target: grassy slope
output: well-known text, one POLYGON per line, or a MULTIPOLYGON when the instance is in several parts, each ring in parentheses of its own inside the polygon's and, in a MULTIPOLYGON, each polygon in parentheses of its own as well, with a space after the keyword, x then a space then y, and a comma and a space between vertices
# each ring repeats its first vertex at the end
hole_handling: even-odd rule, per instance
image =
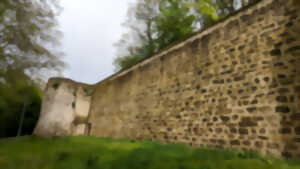
POLYGON ((225 150, 207 149, 203 148, 199 149, 194 149, 184 145, 165 145, 153 142, 137 142, 126 140, 118 140, 102 139, 90 137, 73 137, 49 139, 45 139, 29 137, 24 137, 17 139, 12 139, 0 140, 0 169, 300 169, 300 162, 277 160, 270 158, 261 158, 258 154, 247 152, 241 152, 229 150, 225 150))

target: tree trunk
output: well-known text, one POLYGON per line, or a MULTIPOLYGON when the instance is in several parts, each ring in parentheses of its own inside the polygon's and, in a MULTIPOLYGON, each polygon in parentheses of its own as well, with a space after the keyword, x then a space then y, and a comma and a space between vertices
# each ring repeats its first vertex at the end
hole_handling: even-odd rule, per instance
POLYGON ((26 106, 25 102, 24 102, 22 111, 20 121, 18 130, 17 137, 21 136, 22 129, 25 116, 26 110, 26 106))

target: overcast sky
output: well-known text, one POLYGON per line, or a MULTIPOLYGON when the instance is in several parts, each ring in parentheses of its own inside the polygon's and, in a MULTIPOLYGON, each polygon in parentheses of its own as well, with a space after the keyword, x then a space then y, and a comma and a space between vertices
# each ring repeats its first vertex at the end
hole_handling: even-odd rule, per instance
POLYGON ((64 59, 69 66, 64 73, 65 77, 78 81, 88 83, 96 83, 114 73, 114 67, 112 64, 116 52, 113 43, 117 42, 123 33, 127 30, 120 25, 125 21, 128 7, 128 3, 136 1, 134 0, 61 0, 61 4, 64 9, 59 18, 60 28, 64 35, 61 48, 66 55, 64 59))

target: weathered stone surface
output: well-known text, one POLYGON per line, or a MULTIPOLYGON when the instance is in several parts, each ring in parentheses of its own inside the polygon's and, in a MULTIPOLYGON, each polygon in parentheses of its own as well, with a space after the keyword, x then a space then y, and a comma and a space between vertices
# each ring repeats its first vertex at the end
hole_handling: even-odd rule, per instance
POLYGON ((45 95, 39 120, 34 132, 35 135, 44 136, 67 136, 72 135, 76 136, 85 134, 86 127, 88 120, 88 115, 90 107, 91 97, 93 87, 85 84, 77 83, 73 81, 66 79, 54 78, 50 79, 45 90, 45 95))
POLYGON ((299 63, 300 53, 298 41, 300 36, 298 20, 290 20, 294 16, 300 16, 300 6, 292 5, 296 0, 263 0, 257 4, 248 8, 178 44, 167 49, 129 69, 116 74, 92 86, 95 91, 88 97, 82 97, 83 89, 78 89, 84 85, 62 80, 63 84, 54 90, 54 81, 50 80, 46 92, 40 119, 34 134, 49 136, 58 135, 81 135, 83 130, 85 135, 103 137, 158 140, 164 142, 181 142, 192 145, 206 145, 227 148, 248 149, 261 152, 265 154, 270 152, 277 156, 291 156, 295 157, 300 154, 299 115, 300 95, 300 82, 299 63), (292 145, 299 149, 291 149, 292 145))
POLYGON ((289 113, 290 112, 290 108, 286 106, 277 106, 275 111, 281 113, 289 113))

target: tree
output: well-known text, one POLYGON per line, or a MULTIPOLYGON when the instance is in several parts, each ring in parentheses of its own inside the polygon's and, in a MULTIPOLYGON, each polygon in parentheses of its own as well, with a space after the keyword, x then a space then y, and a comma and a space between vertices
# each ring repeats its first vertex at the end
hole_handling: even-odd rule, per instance
POLYGON ((57 29, 56 17, 59 11, 58 1, 54 0, 1 0, 0 5, 0 137, 5 137, 16 136, 21 115, 23 109, 26 105, 23 129, 21 134, 31 134, 37 120, 39 114, 41 103, 41 93, 39 88, 34 81, 43 71, 47 72, 51 71, 58 72, 65 66, 61 59, 61 53, 55 50, 55 46, 59 44, 59 39, 62 35, 57 29))
POLYGON ((53 0, 1 0, 0 5, 0 69, 2 76, 7 69, 21 69, 27 72, 36 73, 42 69, 51 70, 61 70, 65 64, 61 61, 60 52, 55 51, 53 47, 58 44, 61 33, 56 30, 57 23, 55 19, 58 11, 58 6, 57 1, 53 0))
POLYGON ((224 17, 242 7, 257 1, 258 0, 140 0, 131 6, 128 13, 128 18, 124 24, 129 30, 128 34, 123 35, 121 39, 117 44, 117 57, 114 63, 118 71, 119 70, 123 70, 128 68, 146 58, 151 56, 160 50, 166 47, 172 43, 189 37, 192 33, 209 25, 224 17))
POLYGON ((137 63, 143 59, 153 55, 157 51, 157 47, 154 40, 154 30, 153 26, 156 18, 159 13, 158 8, 159 0, 140 0, 130 6, 128 10, 127 19, 122 25, 129 29, 129 32, 123 35, 118 43, 114 44, 117 48, 117 57, 114 62, 117 71, 123 69, 125 69, 137 63))
POLYGON ((190 0, 188 3, 190 8, 194 9, 194 14, 196 17, 197 18, 196 21, 199 26, 197 24, 196 28, 200 28, 211 24, 215 21, 219 19, 218 6, 218 5, 215 1, 211 0, 190 0))
POLYGON ((40 90, 38 86, 33 82, 29 76, 25 74, 22 70, 8 70, 4 77, 5 81, 0 82, 0 94, 1 92, 0 99, 0 138, 5 137, 13 137, 17 135, 18 129, 20 122, 23 109, 26 114, 22 128, 21 135, 31 134, 33 130, 38 119, 41 105, 41 101, 42 95, 40 90), (24 109, 24 104, 27 107, 24 109))
POLYGON ((178 40, 186 38, 188 36, 194 32, 194 29, 193 24, 195 20, 195 16, 191 14, 190 15, 190 10, 186 4, 181 0, 161 0, 159 7, 160 15, 158 15, 155 19, 155 30, 154 34, 156 35, 156 41, 158 45, 158 48, 161 49, 174 42, 178 40))

